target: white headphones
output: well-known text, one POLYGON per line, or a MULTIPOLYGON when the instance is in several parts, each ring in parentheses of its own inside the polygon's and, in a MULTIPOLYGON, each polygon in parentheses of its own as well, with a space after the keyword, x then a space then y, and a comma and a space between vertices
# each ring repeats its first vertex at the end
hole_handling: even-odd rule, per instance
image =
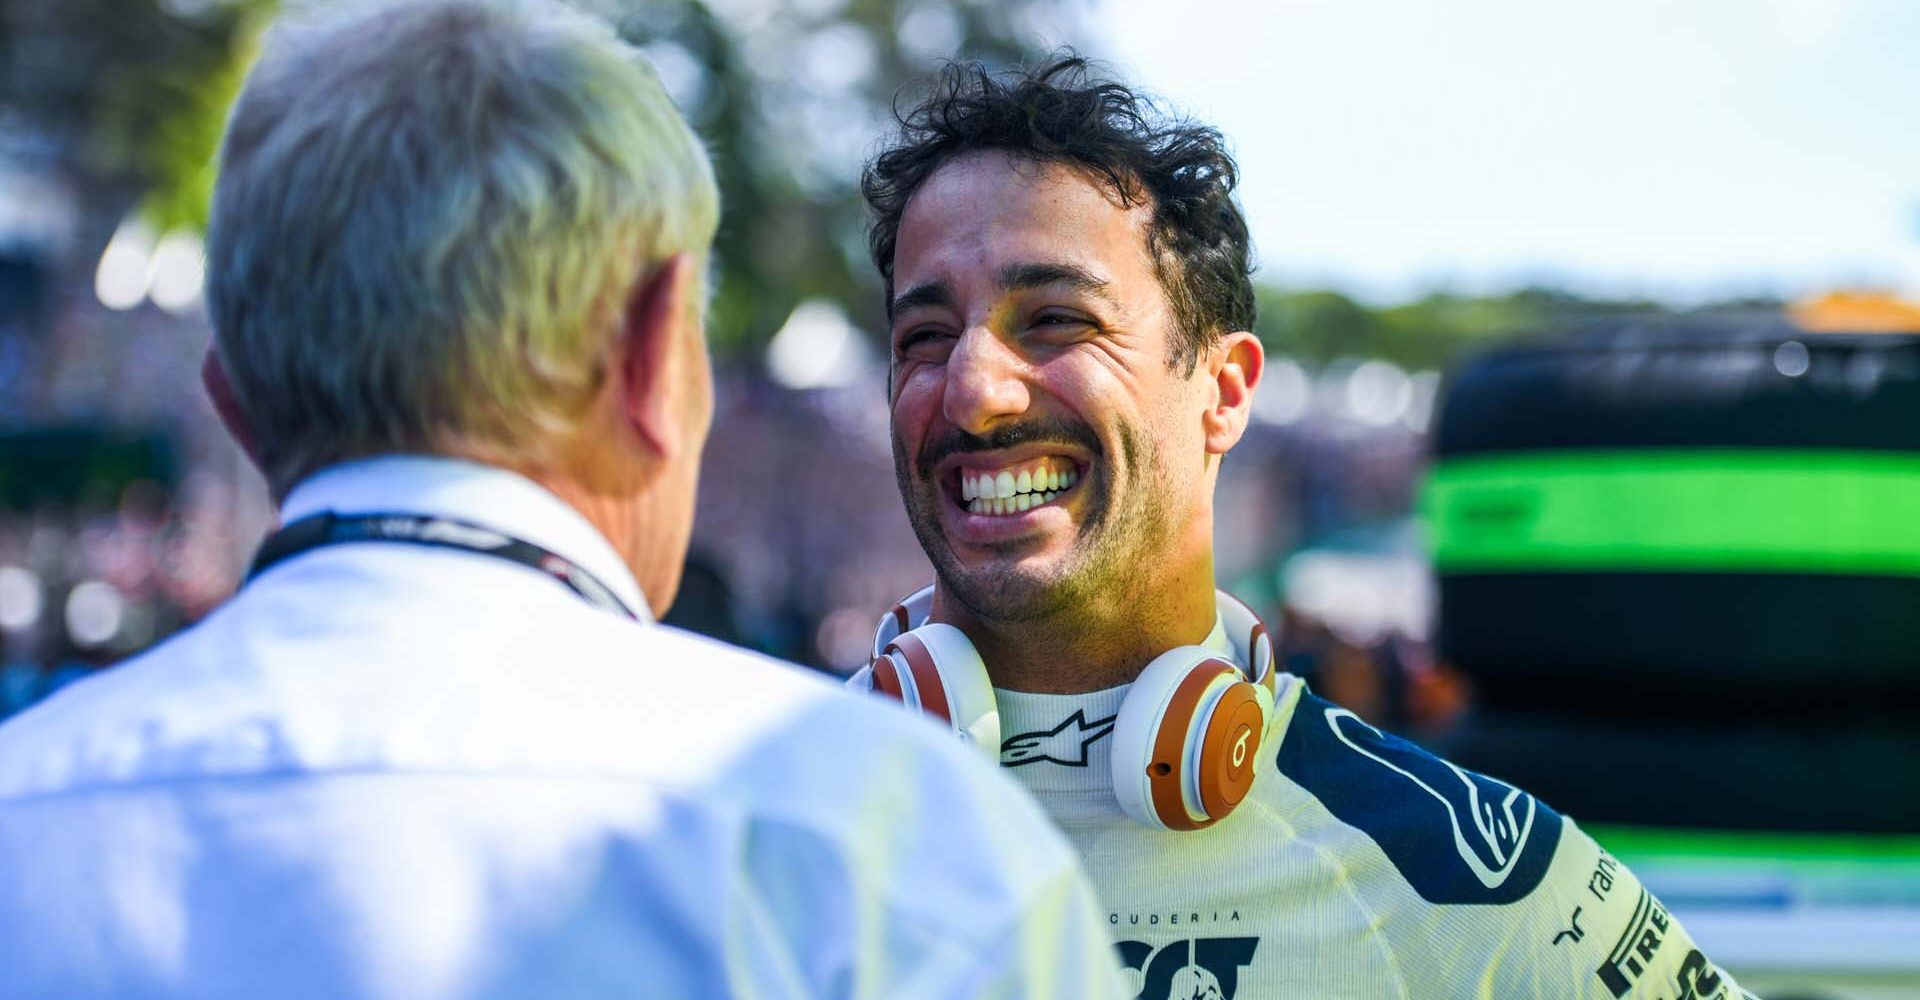
MULTIPOLYGON (((1122 810, 1137 822, 1165 830, 1194 830, 1210 826, 1234 809, 1250 789, 1261 744, 1274 708, 1276 676, 1270 635, 1253 611, 1224 592, 1217 592, 1217 612, 1244 670, 1212 648, 1196 645, 1179 647, 1158 656, 1147 665, 1126 694, 1115 722, 1112 753, 1113 785, 1122 810)), ((898 604, 879 622, 871 664, 848 681, 939 719, 998 762, 1001 745, 999 712, 985 663, 966 636, 955 626, 929 622, 934 589, 931 585, 898 604)))

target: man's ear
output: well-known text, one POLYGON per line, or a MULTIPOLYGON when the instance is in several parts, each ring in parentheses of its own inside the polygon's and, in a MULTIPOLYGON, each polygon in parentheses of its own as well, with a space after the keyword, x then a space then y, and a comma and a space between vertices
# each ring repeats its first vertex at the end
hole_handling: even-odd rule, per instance
POLYGON ((220 362, 214 347, 210 344, 204 355, 201 370, 202 384, 216 413, 230 435, 257 468, 263 469, 256 439, 240 407, 228 376, 220 362))
POLYGON ((1209 407, 1202 417, 1208 454, 1224 455, 1240 441, 1250 419, 1253 394, 1264 372, 1264 349, 1258 338, 1250 332, 1241 331, 1225 334, 1209 353, 1207 367, 1213 389, 1209 407))
POLYGON ((680 422, 686 419, 680 401, 688 388, 682 384, 690 375, 680 370, 685 353, 677 348, 677 339, 689 334, 681 328, 692 314, 698 271, 688 254, 677 254, 662 263, 637 283, 624 311, 619 360, 623 413, 635 432, 659 458, 674 458, 686 437, 680 422))

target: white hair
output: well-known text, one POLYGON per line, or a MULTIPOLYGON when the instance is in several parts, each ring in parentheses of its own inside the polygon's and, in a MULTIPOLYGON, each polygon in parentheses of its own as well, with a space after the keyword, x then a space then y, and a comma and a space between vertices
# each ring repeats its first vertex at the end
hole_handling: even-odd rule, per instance
POLYGON ((278 26, 229 116, 209 228, 207 285, 218 353, 276 496, 322 465, 369 454, 450 450, 535 459, 577 420, 608 376, 608 350, 634 283, 675 253, 692 253, 703 263, 715 230, 719 201, 709 160, 645 61, 602 21, 538 0, 432 0, 359 6, 346 15, 278 26))

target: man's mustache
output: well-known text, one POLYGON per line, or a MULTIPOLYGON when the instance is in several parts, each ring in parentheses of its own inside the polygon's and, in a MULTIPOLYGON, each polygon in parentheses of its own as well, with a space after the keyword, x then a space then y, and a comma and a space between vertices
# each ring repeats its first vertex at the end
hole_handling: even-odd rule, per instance
POLYGON ((1055 416, 997 426, 984 436, 956 428, 923 444, 915 463, 916 474, 923 479, 932 478, 935 466, 952 455, 1009 449, 1017 446, 1037 443, 1073 445, 1097 455, 1101 450, 1098 439, 1089 425, 1055 416))

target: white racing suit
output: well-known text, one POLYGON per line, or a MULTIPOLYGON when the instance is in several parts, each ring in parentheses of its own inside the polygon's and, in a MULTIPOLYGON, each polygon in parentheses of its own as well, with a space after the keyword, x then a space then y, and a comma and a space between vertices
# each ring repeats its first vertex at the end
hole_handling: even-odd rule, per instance
POLYGON ((1038 695, 999 691, 1003 766, 1033 792, 1079 850, 1106 906, 1109 926, 1138 1000, 1282 1000, 1286 998, 1550 998, 1736 1000, 1750 996, 1701 952, 1676 920, 1630 873, 1573 823, 1523 791, 1454 766, 1308 692, 1304 683, 1285 675, 1252 790, 1238 808, 1211 828, 1183 833, 1150 829, 1123 816, 1111 790, 1111 728, 1124 688, 1079 695, 1038 695))

